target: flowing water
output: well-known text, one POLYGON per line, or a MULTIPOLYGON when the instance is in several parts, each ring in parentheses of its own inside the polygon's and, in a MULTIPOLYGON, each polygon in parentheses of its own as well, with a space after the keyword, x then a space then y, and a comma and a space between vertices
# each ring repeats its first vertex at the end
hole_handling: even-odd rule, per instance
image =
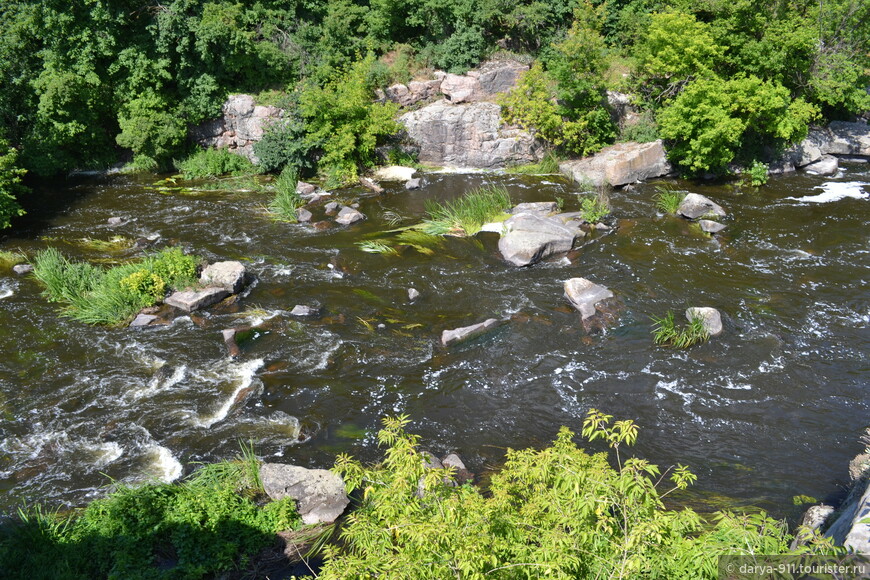
POLYGON ((31 254, 50 245, 77 259, 112 261, 141 255, 133 241, 144 237, 158 246, 174 243, 211 260, 243 260, 257 280, 236 305, 177 318, 169 326, 128 329, 88 327, 65 318, 41 296, 36 280, 5 273, 0 279, 0 502, 5 512, 24 501, 77 505, 101 494, 106 483, 176 479, 198 462, 232 457, 248 439, 264 459, 327 467, 340 451, 373 461, 379 454, 374 438, 382 416, 406 412, 426 447, 439 454, 456 450, 477 473, 497 465, 506 447, 544 446, 564 424, 578 432, 587 409, 594 407, 642 426, 636 453, 662 465, 689 464, 699 476, 695 497, 711 506, 752 504, 794 517, 793 495, 830 496, 845 482, 848 459, 861 450, 856 438, 867 424, 868 350, 870 339, 869 164, 854 164, 832 179, 801 174, 774 179, 758 192, 728 184, 670 183, 709 196, 730 211, 727 231, 710 239, 681 219, 656 213, 654 183, 611 193, 613 232, 600 232, 567 256, 521 270, 500 260, 495 233, 471 239, 445 238, 431 256, 409 248, 397 256, 364 253, 355 244, 391 227, 419 222, 427 199, 448 200, 480 184, 505 184, 515 202, 564 199, 566 210, 576 209, 578 188, 559 177, 525 177, 494 174, 427 174, 424 189, 408 192, 398 183, 378 197, 361 190, 338 192, 348 202, 357 197, 367 222, 324 230, 272 221, 263 213, 268 193, 169 191, 151 187, 148 180, 121 176, 88 178, 42 194, 42 214, 8 236, 0 248, 31 254), (694 305, 716 307, 725 315, 724 335, 682 352, 653 345, 650 317, 694 305), (622 306, 617 320, 603 332, 587 333, 562 295, 562 281, 579 275, 612 288, 622 306), (512 322, 481 339, 448 350, 439 345, 440 331, 503 316, 512 322), (229 358, 220 330, 248 326, 238 358, 229 358), (288 314, 295 304, 317 304, 324 308, 320 319, 295 319, 288 314), (109 227, 109 216, 124 217, 125 225, 109 227), (422 294, 414 303, 406 295, 412 286, 422 294), (114 246, 93 244, 123 236, 114 246))

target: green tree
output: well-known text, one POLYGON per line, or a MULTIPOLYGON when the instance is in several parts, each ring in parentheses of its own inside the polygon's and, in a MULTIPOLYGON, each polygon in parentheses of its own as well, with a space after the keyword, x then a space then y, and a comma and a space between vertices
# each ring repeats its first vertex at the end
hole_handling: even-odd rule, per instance
POLYGON ((801 99, 791 99, 788 90, 780 84, 750 76, 724 80, 714 77, 701 78, 688 84, 672 103, 661 110, 657 117, 660 135, 670 141, 669 157, 690 173, 724 170, 741 152, 747 160, 757 158, 763 145, 783 145, 803 139, 807 133, 809 123, 818 115, 818 109, 801 99))
POLYGON ((22 169, 17 166, 17 151, 4 140, 0 139, 0 229, 9 228, 11 217, 22 216, 25 212, 18 202, 16 197, 27 190, 20 183, 27 170, 22 169))

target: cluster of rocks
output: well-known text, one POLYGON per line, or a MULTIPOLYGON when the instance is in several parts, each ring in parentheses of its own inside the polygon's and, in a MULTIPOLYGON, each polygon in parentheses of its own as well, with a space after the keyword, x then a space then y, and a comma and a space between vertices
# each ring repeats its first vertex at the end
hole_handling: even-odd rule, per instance
MULTIPOLYGON (((164 304, 187 313, 202 309, 220 302, 230 296, 238 294, 245 286, 247 279, 245 267, 240 261, 224 261, 211 264, 203 268, 199 281, 199 288, 190 288, 174 292, 164 299, 164 304)), ((139 327, 152 325, 159 322, 162 317, 158 315, 159 307, 152 307, 144 310, 130 323, 130 327, 139 327)))
POLYGON ((770 173, 785 173, 801 169, 808 172, 823 175, 831 175, 837 173, 839 166, 839 158, 845 158, 854 161, 867 161, 870 157, 870 127, 867 123, 835 121, 823 128, 813 128, 802 142, 789 148, 779 160, 771 164, 770 173))
POLYGON ((284 110, 273 106, 256 105, 253 96, 245 94, 230 95, 222 106, 223 116, 194 127, 191 131, 191 136, 195 142, 204 147, 226 148, 249 159, 254 163, 258 161, 253 150, 254 144, 262 139, 269 125, 284 117, 284 110))
POLYGON ((693 221, 697 220, 699 225, 704 232, 712 234, 718 233, 725 229, 726 225, 714 220, 727 217, 727 212, 720 206, 708 198, 699 194, 689 193, 684 198, 677 210, 677 215, 693 221))

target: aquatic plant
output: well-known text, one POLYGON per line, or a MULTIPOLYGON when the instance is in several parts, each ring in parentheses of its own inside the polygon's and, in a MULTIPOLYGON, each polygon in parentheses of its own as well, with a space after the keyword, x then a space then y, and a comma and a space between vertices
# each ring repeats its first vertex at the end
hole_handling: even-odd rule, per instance
POLYGON ((70 261, 54 248, 49 248, 38 253, 34 260, 34 275, 45 287, 44 294, 50 301, 64 303, 63 315, 88 324, 117 324, 127 320, 143 308, 160 302, 169 288, 181 288, 195 283, 195 275, 198 258, 184 254, 179 248, 170 248, 135 262, 124 264, 105 270, 87 263, 70 261))
POLYGON ((296 190, 298 179, 294 168, 286 167, 277 178, 274 185, 276 193, 268 207, 268 211, 278 220, 294 223, 298 222, 297 213, 297 209, 301 207, 305 204, 304 200, 296 190))
POLYGON ((388 255, 398 255, 398 251, 394 248, 384 242, 377 240, 369 240, 358 242, 356 244, 363 252, 372 253, 376 253, 388 255))
POLYGON ((710 336, 704 324, 703 318, 694 315, 686 326, 678 326, 675 321, 674 313, 669 311, 664 317, 651 316, 651 318, 655 324, 653 330, 654 344, 669 345, 679 349, 687 348, 695 344, 707 341, 710 336))
POLYGON ((208 148, 196 152, 184 160, 175 163, 178 170, 182 172, 183 179, 189 180, 220 177, 226 175, 249 175, 257 173, 258 169, 247 158, 233 153, 226 149, 216 149, 208 148))
POLYGON ((610 213, 611 209, 609 200, 605 194, 600 193, 594 196, 584 195, 578 196, 580 203, 580 216, 582 220, 588 223, 596 223, 600 221, 610 213))
POLYGON ((654 196, 657 208, 663 213, 668 214, 675 214, 679 208, 686 195, 685 192, 675 190, 669 187, 659 186, 655 187, 656 193, 654 196))
POLYGON ((560 170, 559 166, 560 158, 550 150, 544 156, 538 163, 527 164, 511 166, 506 168, 507 173, 517 174, 536 175, 559 174, 560 170))
POLYGON ((500 186, 488 186, 471 190, 462 197, 450 202, 440 203, 427 200, 425 206, 428 217, 423 223, 420 229, 427 234, 440 235, 445 234, 471 236, 478 232, 485 223, 498 221, 509 216, 505 213, 511 206, 510 196, 505 188, 500 186))
POLYGON ((18 578, 156 578, 160 577, 189 578, 213 577, 249 565, 261 550, 273 545, 276 532, 302 527, 293 498, 263 502, 262 484, 259 480, 259 462, 248 446, 237 459, 203 466, 180 484, 147 484, 140 487, 121 486, 106 497, 92 502, 83 510, 65 513, 48 512, 39 506, 20 509, 18 521, 4 525, 0 539, 0 570, 16 572, 18 578))
POLYGON ((0 268, 5 269, 10 269, 16 265, 24 263, 27 259, 25 255, 19 252, 0 250, 0 268))

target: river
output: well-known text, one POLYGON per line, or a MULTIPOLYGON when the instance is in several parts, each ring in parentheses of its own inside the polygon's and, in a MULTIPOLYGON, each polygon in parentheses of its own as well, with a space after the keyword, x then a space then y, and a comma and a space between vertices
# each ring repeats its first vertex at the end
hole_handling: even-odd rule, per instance
POLYGON ((847 461, 862 448, 856 438, 867 424, 870 329, 869 164, 847 164, 835 178, 798 174, 775 178, 762 188, 670 181, 669 185, 708 196, 730 211, 724 233, 712 239, 678 218, 656 213, 654 183, 612 192, 612 232, 602 232, 564 258, 519 270, 500 259, 495 233, 471 239, 446 238, 430 256, 410 248, 397 255, 367 254, 355 244, 390 228, 420 221, 426 199, 448 200, 480 184, 506 185, 514 202, 564 199, 566 210, 577 209, 577 187, 558 176, 428 173, 420 191, 389 183, 380 197, 360 189, 336 193, 348 202, 357 197, 367 222, 324 230, 273 221, 262 211, 270 195, 242 191, 188 192, 152 187, 153 177, 108 176, 84 178, 34 194, 41 212, 7 235, 0 248, 32 254, 50 245, 77 259, 108 262, 140 256, 133 240, 146 237, 158 247, 174 243, 211 260, 243 260, 257 281, 236 305, 178 318, 170 326, 127 329, 88 327, 60 316, 34 279, 3 272, 0 278, 0 502, 7 513, 25 501, 75 506, 104 493, 106 484, 177 478, 200 462, 232 457, 248 439, 263 459, 326 467, 340 451, 371 461, 379 456, 375 438, 381 416, 406 412, 426 447, 438 454, 457 451, 478 474, 498 465, 506 447, 544 446, 564 424, 578 432, 587 409, 594 408, 641 425, 640 438, 633 452, 661 465, 687 464, 699 475, 693 498, 704 507, 754 505, 794 518, 793 495, 832 497, 847 481, 847 461), (725 334, 683 352, 653 345, 650 317, 690 306, 715 306, 725 315, 725 334), (613 289, 623 307, 616 321, 602 332, 587 333, 562 295, 562 281, 580 275, 613 289), (474 342, 445 350, 439 343, 441 330, 472 324, 494 316, 511 316, 511 323, 474 342), (220 330, 253 325, 236 359, 229 358, 220 330), (301 321, 288 315, 294 304, 322 304, 322 318, 301 321), (127 220, 121 227, 106 224, 111 215, 127 220), (412 303, 406 295, 411 286, 422 294, 412 303))

